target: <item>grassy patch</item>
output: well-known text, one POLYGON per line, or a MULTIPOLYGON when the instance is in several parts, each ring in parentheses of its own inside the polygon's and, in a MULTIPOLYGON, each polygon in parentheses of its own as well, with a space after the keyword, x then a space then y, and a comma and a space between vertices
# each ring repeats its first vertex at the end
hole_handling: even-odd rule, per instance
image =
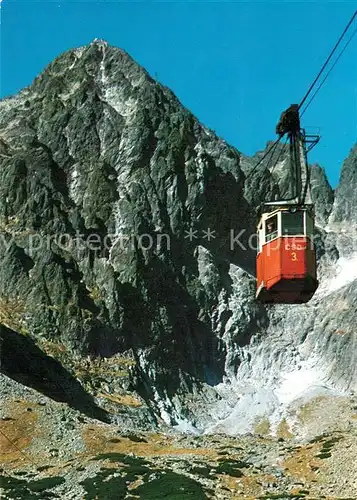
POLYGON ((41 466, 36 469, 40 472, 47 470, 51 468, 53 468, 53 466, 49 465, 44 465, 46 466, 41 466))
POLYGON ((314 443, 321 442, 326 436, 326 434, 323 434, 319 435, 310 440, 309 443, 314 443))
POLYGON ((197 466, 187 470, 189 472, 193 474, 196 474, 203 477, 209 478, 212 472, 215 470, 210 467, 206 466, 197 466))
POLYGON ((123 453, 104 453, 96 456, 93 460, 110 460, 110 462, 116 462, 122 464, 117 468, 102 468, 98 474, 93 478, 89 478, 81 483, 87 492, 85 499, 105 499, 118 499, 125 498, 128 491, 128 485, 142 476, 148 477, 152 471, 152 468, 148 462, 140 457, 130 456, 123 453))
POLYGON ((107 459, 113 462, 123 462, 123 459, 125 459, 126 455, 121 453, 102 453, 104 454, 100 454, 94 457, 93 460, 107 460, 107 459))
POLYGON ((89 293, 89 297, 94 301, 101 301, 103 298, 103 294, 99 287, 96 285, 91 288, 87 287, 87 289, 89 293))
POLYGON ((86 492, 84 499, 87 500, 93 500, 97 499, 104 500, 120 500, 125 499, 127 491, 126 479, 121 476, 114 476, 114 471, 110 469, 103 469, 94 477, 85 479, 84 481, 80 483, 84 488, 86 492))
POLYGON ((121 464, 120 468, 102 468, 98 474, 92 478, 88 478, 81 483, 86 491, 85 500, 97 499, 104 500, 118 500, 126 498, 129 484, 136 481, 140 476, 148 477, 152 471, 148 462, 141 458, 130 456, 120 453, 108 453, 97 455, 93 460, 108 460, 115 463, 117 462, 121 464))
MULTIPOLYGON (((129 393, 127 394, 108 394, 101 392, 97 396, 108 400, 112 402, 123 406, 127 406, 131 407, 136 408, 142 407, 142 403, 136 396, 129 393)), ((119 372, 114 372, 114 376, 123 376, 128 374, 128 371, 122 370, 119 372)))
POLYGON ((240 477, 244 476, 243 472, 239 469, 249 467, 249 464, 245 462, 237 460, 230 460, 232 459, 227 460, 223 458, 221 458, 220 457, 218 466, 214 469, 217 474, 226 474, 230 476, 236 477, 240 477))
POLYGON ((45 478, 34 481, 32 481, 28 483, 28 487, 31 491, 36 492, 41 492, 41 493, 49 489, 51 489, 64 483, 65 482, 64 478, 60 477, 47 477, 49 478, 45 478))
POLYGON ((208 498, 201 485, 197 482, 183 475, 182 475, 170 471, 166 472, 158 472, 153 479, 149 480, 134 490, 133 489, 131 494, 138 495, 141 500, 158 500, 162 499, 181 500, 188 498, 195 500, 202 500, 208 498))
POLYGON ((297 493, 299 494, 280 493, 276 494, 265 494, 267 495, 256 497, 260 500, 265 499, 292 499, 305 498, 305 494, 297 493))
POLYGON ((38 343, 40 347, 46 355, 53 357, 53 358, 61 360, 66 354, 68 355, 66 346, 64 344, 57 341, 50 340, 46 339, 40 339, 38 343))
POLYGON ((235 460, 231 459, 227 460, 224 458, 219 458, 218 461, 221 462, 230 463, 236 467, 239 468, 248 468, 252 465, 250 463, 243 461, 239 460, 235 460))
POLYGON ((125 479, 128 481, 134 481, 136 480, 138 476, 142 476, 151 472, 153 470, 141 465, 130 465, 132 466, 128 466, 123 469, 125 474, 125 479))
POLYGON ((10 329, 27 336, 28 332, 25 319, 26 315, 26 311, 25 302, 18 297, 13 298, 2 296, 0 299, 0 322, 10 329))
MULTIPOLYGON (((110 358, 105 358, 97 357, 89 360, 83 358, 76 360, 74 370, 77 377, 90 380, 101 378, 115 377, 123 377, 127 376, 131 367, 135 366, 135 360, 129 357, 125 357, 118 354, 110 358)), ((98 394, 98 396, 106 398, 118 403, 134 406, 141 406, 141 402, 139 401, 133 396, 129 394, 125 395, 116 394, 98 394)))
POLYGON ((101 454, 96 456, 93 460, 109 460, 112 462, 119 462, 126 465, 135 466, 145 466, 150 465, 147 461, 139 457, 127 455, 122 453, 104 453, 106 454, 101 454))
POLYGON ((1 459, 5 462, 11 462, 14 460, 21 460, 22 456, 19 456, 19 450, 26 450, 35 435, 37 431, 37 425, 38 415, 37 411, 25 411, 28 406, 28 402, 22 401, 12 401, 7 405, 7 410, 17 417, 9 421, 2 422, 2 434, 0 437, 1 459), (16 444, 16 449, 13 445, 14 441, 16 444))
POLYGON ((136 434, 128 433, 130 434, 126 434, 122 437, 125 437, 134 442, 142 442, 146 443, 149 442, 145 439, 139 436, 134 435, 136 434))
POLYGON ((288 439, 294 437, 293 433, 291 432, 288 424, 285 418, 279 423, 276 434, 278 438, 288 439))
POLYGON ((8 476, 0 476, 0 483, 6 495, 6 499, 11 500, 31 500, 49 498, 59 498, 58 496, 49 490, 64 483, 66 481, 61 477, 49 477, 38 480, 28 481, 8 476))
POLYGON ((320 453, 316 455, 317 458, 324 459, 329 458, 331 457, 331 453, 327 452, 323 453, 320 453))
POLYGON ((324 442, 322 446, 322 451, 330 451, 336 443, 342 439, 342 437, 341 436, 335 437, 324 442))
POLYGON ((331 451, 335 444, 342 439, 342 436, 337 436, 323 442, 320 453, 317 454, 316 457, 322 459, 330 458, 331 456, 331 451))
POLYGON ((254 432, 257 434, 266 435, 270 434, 271 430, 270 422, 268 418, 262 418, 255 424, 254 428, 254 432))

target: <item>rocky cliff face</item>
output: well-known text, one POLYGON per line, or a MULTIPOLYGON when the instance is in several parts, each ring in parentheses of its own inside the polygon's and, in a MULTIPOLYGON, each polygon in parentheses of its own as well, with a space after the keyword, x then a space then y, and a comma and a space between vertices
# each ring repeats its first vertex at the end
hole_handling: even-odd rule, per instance
MULTIPOLYGON (((340 184, 335 197, 320 166, 311 167, 313 200, 316 204, 321 287, 315 298, 306 306, 264 308, 254 300, 254 285, 256 205, 289 187, 283 174, 287 158, 284 148, 278 151, 280 161, 272 173, 264 162, 254 174, 248 175, 257 158, 246 158, 205 127, 177 100, 170 90, 158 84, 124 52, 97 41, 87 47, 67 52, 55 60, 31 85, 16 96, 0 101, 0 255, 0 316, 5 343, 16 336, 16 350, 25 349, 25 338, 46 353, 59 359, 71 376, 96 398, 94 402, 108 409, 100 394, 112 398, 134 391, 144 407, 129 415, 142 423, 160 421, 202 430, 219 428, 233 433, 246 431, 266 414, 274 422, 281 420, 291 403, 309 392, 354 391, 357 385, 356 359, 357 275, 355 240, 352 226, 356 223, 355 201, 357 181, 356 146, 344 166, 340 184)), ((34 366, 34 348, 20 364, 34 366)), ((15 376, 13 364, 8 362, 4 373, 18 380, 15 376)))

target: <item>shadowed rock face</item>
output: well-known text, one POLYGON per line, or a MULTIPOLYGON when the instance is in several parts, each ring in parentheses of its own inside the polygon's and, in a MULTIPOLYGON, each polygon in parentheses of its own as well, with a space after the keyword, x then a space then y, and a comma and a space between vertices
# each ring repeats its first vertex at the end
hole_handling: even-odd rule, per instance
POLYGON ((47 356, 36 346, 32 340, 9 329, 0 324, 1 368, 1 372, 5 374, 18 382, 31 387, 39 391, 43 394, 59 402, 66 402, 72 407, 93 418, 108 422, 109 420, 107 413, 100 408, 97 407, 92 397, 88 395, 78 381, 67 372, 59 362, 52 358, 47 356))
POLYGON ((329 222, 331 226, 343 226, 351 230, 351 224, 355 229, 357 226, 357 157, 357 143, 352 149, 348 157, 343 164, 342 169, 339 186, 336 190, 336 199, 332 213, 329 222))
MULTIPOLYGON (((170 90, 158 84, 122 50, 110 47, 104 42, 97 42, 83 48, 69 51, 58 58, 26 89, 16 96, 0 102, 0 200, 1 234, 0 293, 4 306, 2 321, 16 331, 24 330, 33 336, 59 340, 78 353, 108 356, 132 349, 137 362, 133 385, 142 395, 172 415, 196 418, 197 409, 182 402, 198 386, 203 399, 211 403, 223 397, 208 388, 222 381, 224 374, 231 378, 248 377, 257 369, 262 385, 272 370, 278 378, 282 365, 274 362, 261 375, 262 359, 284 359, 284 366, 290 363, 290 335, 296 326, 295 315, 307 318, 293 341, 294 350, 308 338, 317 346, 323 337, 327 341, 320 358, 335 352, 335 343, 313 326, 315 307, 323 317, 330 299, 316 299, 313 306, 269 310, 254 301, 254 294, 256 206, 261 202, 287 190, 290 183, 285 174, 286 150, 282 147, 277 168, 271 173, 264 162, 253 175, 248 175, 259 157, 245 158, 197 121, 180 103, 170 90), (273 344, 261 342, 268 333, 277 337, 273 344), (231 240, 241 232, 239 242, 231 240), (254 358, 257 348, 260 358, 254 358)), ((354 149, 344 168, 341 183, 333 209, 333 193, 320 167, 312 167, 312 196, 316 204, 320 235, 318 246, 322 273, 327 275, 340 251, 334 238, 322 228, 328 220, 341 222, 356 220, 353 186, 357 180, 354 149)), ((338 345, 340 357, 350 352, 353 332, 338 345)), ((355 380, 350 371, 344 374, 342 361, 339 380, 345 376, 353 386, 355 380)), ((354 318, 348 313, 343 321, 350 322, 354 318)))
POLYGON ((310 175, 311 196, 315 204, 316 216, 316 223, 321 229, 325 227, 332 210, 334 199, 334 192, 329 184, 324 170, 318 165, 315 164, 311 166, 310 175))

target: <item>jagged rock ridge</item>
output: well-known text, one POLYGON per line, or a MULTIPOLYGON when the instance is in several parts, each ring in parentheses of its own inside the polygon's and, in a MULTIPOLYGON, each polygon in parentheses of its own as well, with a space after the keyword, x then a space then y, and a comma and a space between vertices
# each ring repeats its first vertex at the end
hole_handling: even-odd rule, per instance
MULTIPOLYGON (((287 158, 283 150, 278 167, 271 173, 264 162, 254 175, 246 177, 253 163, 198 122, 168 89, 158 84, 123 51, 100 41, 61 55, 24 92, 0 102, 0 177, 1 257, 0 277, 1 321, 7 328, 43 342, 63 344, 74 356, 100 356, 108 358, 118 353, 134 360, 118 390, 136 390, 154 413, 173 425, 186 420, 201 430, 225 418, 233 433, 246 430, 261 414, 281 412, 284 401, 284 373, 306 370, 306 389, 315 383, 342 390, 356 390, 355 276, 349 272, 347 287, 342 279, 335 289, 332 280, 336 265, 354 262, 353 234, 349 229, 356 219, 353 186, 357 184, 356 147, 345 164, 335 199, 321 168, 312 167, 312 194, 317 210, 321 290, 308 306, 265 308, 254 301, 254 249, 247 245, 255 231, 257 204, 286 189, 286 178, 280 178, 287 158), (231 238, 243 231, 239 245, 231 238), (338 232, 347 220, 345 233, 338 232), (340 312, 331 309, 331 299, 340 312)), ((109 393, 114 380, 106 378, 109 393)))

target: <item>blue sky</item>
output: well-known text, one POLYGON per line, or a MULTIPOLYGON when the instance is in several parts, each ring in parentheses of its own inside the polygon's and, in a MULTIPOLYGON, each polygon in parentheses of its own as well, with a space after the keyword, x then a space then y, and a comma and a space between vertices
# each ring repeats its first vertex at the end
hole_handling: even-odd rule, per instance
MULTIPOLYGON (((215 130, 218 135, 248 155, 264 148, 267 141, 275 138, 275 125, 281 111, 292 103, 300 101, 355 9, 355 1, 335 2, 256 2, 168 1, 164 2, 80 1, 26 1, 4 0, 1 4, 1 97, 9 95, 30 84, 38 73, 54 58, 66 50, 89 43, 96 37, 105 39, 111 44, 123 48, 161 82, 171 88, 183 103, 206 125, 215 130)), ((342 163, 357 140, 357 35, 304 116, 302 125, 312 132, 319 129, 323 139, 310 154, 310 162, 318 162, 325 167, 332 186, 337 184, 342 163)))

